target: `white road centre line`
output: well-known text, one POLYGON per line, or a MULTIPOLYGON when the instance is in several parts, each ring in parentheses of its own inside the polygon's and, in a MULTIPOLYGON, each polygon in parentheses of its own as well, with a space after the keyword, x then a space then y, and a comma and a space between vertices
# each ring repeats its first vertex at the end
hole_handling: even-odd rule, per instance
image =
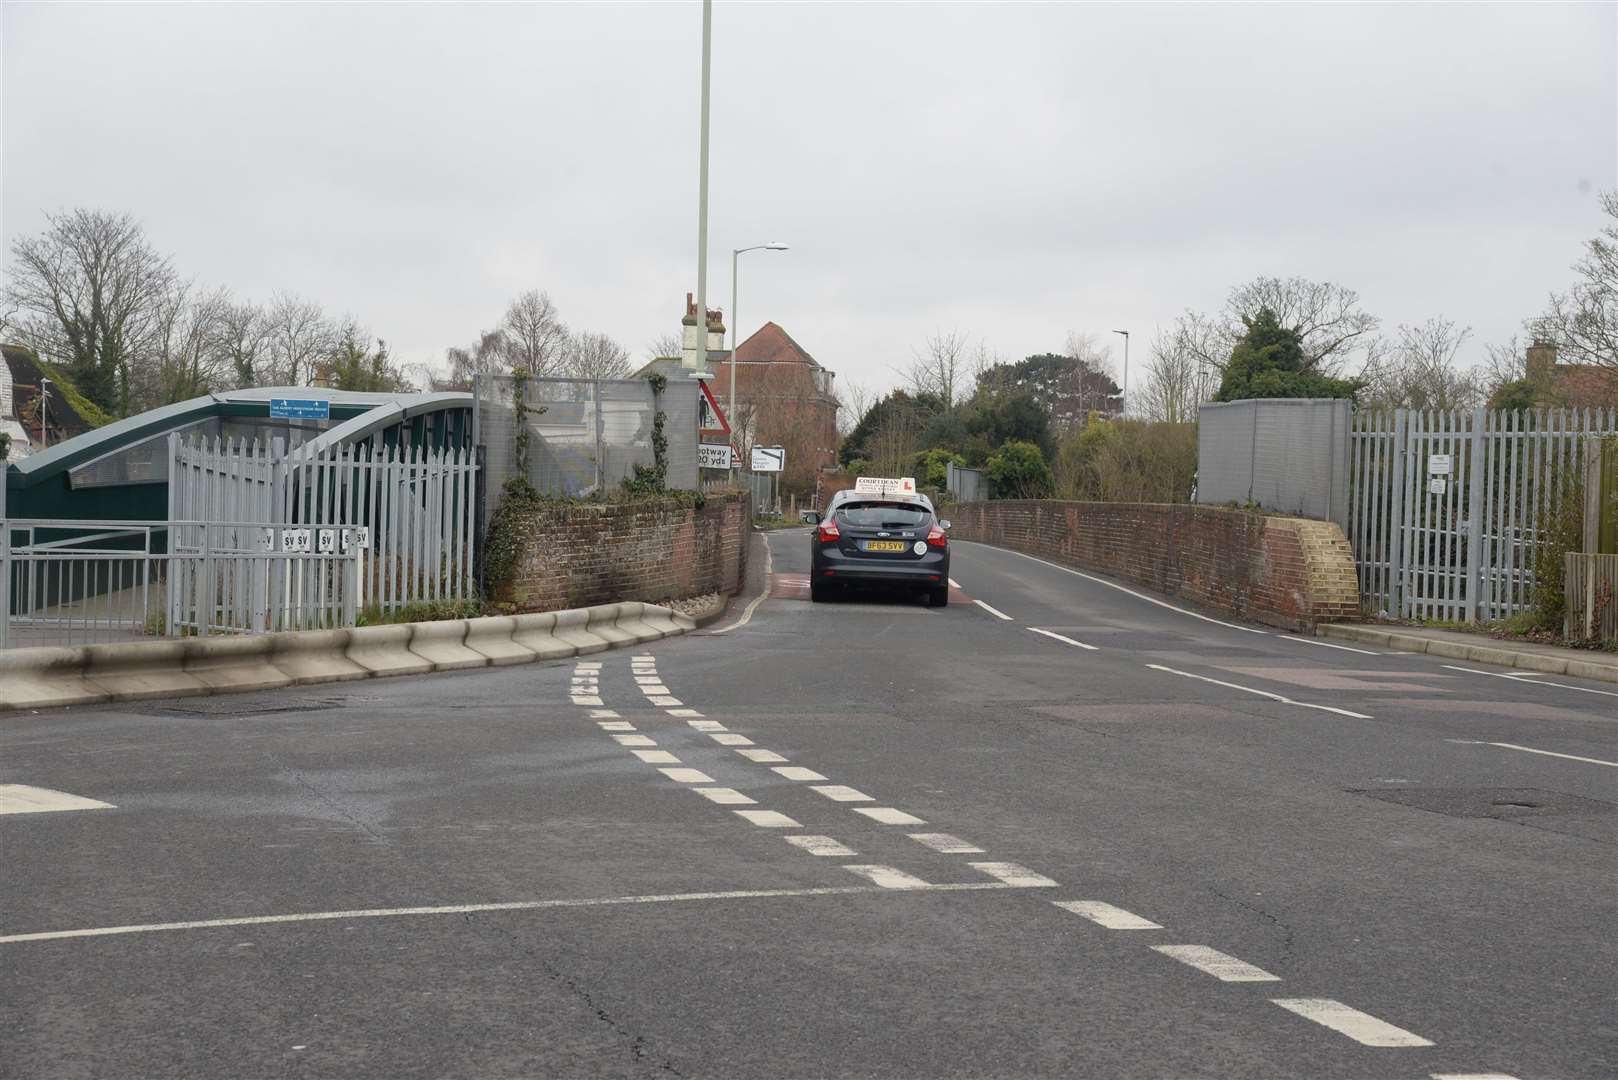
POLYGON ((648 736, 640 734, 616 734, 611 737, 620 745, 628 747, 648 747, 657 745, 654 739, 648 736))
POLYGON ((940 833, 909 833, 909 838, 937 852, 947 854, 976 854, 983 853, 984 849, 952 835, 940 833))
POLYGON ((1447 739, 1446 742, 1463 745, 1484 745, 1544 756, 1552 757, 1617 768, 1618 762, 1609 761, 1528 747, 1515 744, 1459 739, 1447 739))
POLYGON ((615 710, 602 708, 604 709, 593 709, 589 714, 591 718, 616 718, 621 715, 615 710))
POLYGON ((722 731, 726 730, 725 726, 721 723, 717 721, 702 719, 704 720, 693 720, 689 721, 689 726, 695 730, 702 732, 722 731))
POLYGON ((804 850, 811 855, 820 856, 849 857, 858 853, 831 837, 816 835, 791 835, 783 838, 789 843, 804 850))
POLYGON ((1273 1003, 1298 1015, 1336 1031, 1364 1045, 1380 1047, 1423 1047, 1435 1045, 1431 1041, 1397 1027, 1331 999, 1307 998, 1272 999, 1273 1003))
POLYGON ((1307 644, 1368 655, 1378 656, 1383 654, 1375 651, 1342 645, 1300 635, 1282 634, 1277 634, 1278 639, 1288 641, 1307 644))
POLYGON ((1618 692, 1600 690, 1591 688, 1545 681, 1540 677, 1536 677, 1466 668, 1452 665, 1439 665, 1445 669, 1500 678, 1527 684, 1565 689, 1603 696, 1618 697, 1618 692))
POLYGON ((848 864, 843 869, 867 878, 875 884, 883 888, 894 889, 908 889, 927 888, 930 883, 895 868, 881 865, 870 865, 848 864))
POLYGON ((922 825, 927 824, 924 820, 895 808, 885 807, 851 807, 854 811, 882 824, 901 825, 922 825))
POLYGON ((1195 945, 1154 945, 1154 950, 1226 982, 1258 982, 1281 981, 1279 977, 1239 959, 1205 946, 1195 945))
POLYGON ((1027 627, 1030 631, 1088 651, 1099 651, 1098 647, 1081 642, 1048 630, 1031 627, 1027 627))
POLYGON ((794 781, 823 781, 828 778, 817 772, 807 768, 792 766, 776 766, 770 770, 786 779, 794 781))
POLYGON ((759 763, 783 763, 788 761, 789 759, 775 752, 760 748, 738 748, 736 752, 751 761, 759 763))
POLYGON ((734 812, 739 816, 757 826, 769 828, 802 828, 801 823, 782 813, 770 810, 739 810, 734 812))
POLYGON ((699 770, 690 768, 672 768, 666 767, 658 770, 670 779, 679 783, 698 783, 711 784, 715 782, 711 777, 699 770))
POLYGON ((834 801, 841 802, 866 802, 875 801, 872 797, 845 785, 814 785, 810 789, 834 801))
POLYGON ((112 804, 51 789, 18 784, 2 784, 0 788, 0 815, 39 813, 110 808, 117 808, 112 804))
POLYGON ((1116 590, 1157 606, 1197 619, 1235 630, 1263 635, 1268 635, 1268 631, 1226 622, 1179 607, 1127 588, 1116 583, 1023 553, 1004 548, 995 548, 1008 554, 1015 555, 1116 590))
POLYGON ((660 707, 679 706, 683 704, 681 700, 671 696, 654 696, 647 699, 652 706, 660 707))
POLYGON ((709 737, 719 744, 726 746, 752 746, 754 741, 747 737, 738 734, 721 732, 710 732, 709 737))
POLYGON ((974 599, 973 603, 997 618, 1004 621, 1013 621, 1012 617, 1000 611, 981 600, 974 599))
POLYGON ((1515 1075, 1494 1072, 1488 1073, 1437 1073, 1429 1074, 1431 1080, 1519 1080, 1515 1075))
POLYGON ((571 699, 573 704, 579 706, 600 706, 604 703, 599 696, 572 695, 571 699))
POLYGON ((681 764, 681 760, 671 752, 660 750, 633 750, 632 753, 644 763, 661 765, 666 764, 681 764))
POLYGON ((671 708, 666 710, 668 715, 672 717, 679 718, 700 717, 704 715, 697 710, 689 708, 671 708))
POLYGON ((1156 664, 1145 664, 1148 668, 1165 672, 1264 697, 1294 706, 1324 711, 1353 718, 1369 720, 1370 716, 1349 710, 1328 706, 1298 701, 1286 697, 1282 695, 1183 671, 1156 664))
POLYGON ((1161 925, 1110 904, 1099 901, 1053 901, 1055 906, 1079 915, 1108 929, 1123 930, 1155 930, 1162 929, 1161 925))
POLYGON ((718 787, 711 788, 693 788, 697 793, 714 802, 725 805, 747 805, 756 804, 755 800, 732 788, 718 787))
POLYGON ((968 865, 1009 885, 1020 887, 1054 887, 1058 885, 1056 881, 1028 869, 1018 864, 1005 862, 970 862, 968 865))
POLYGON ((619 720, 617 721, 597 721, 598 725, 603 731, 614 732, 632 732, 637 730, 633 724, 626 721, 619 720))

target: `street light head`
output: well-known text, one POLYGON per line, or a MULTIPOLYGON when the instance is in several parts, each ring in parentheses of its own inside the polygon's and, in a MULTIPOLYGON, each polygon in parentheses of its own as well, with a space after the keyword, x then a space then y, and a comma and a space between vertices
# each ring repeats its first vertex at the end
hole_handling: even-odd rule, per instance
POLYGON ((772 242, 763 246, 768 250, 775 251, 785 251, 789 250, 789 245, 781 242, 772 242))
POLYGON ((1128 337, 1130 332, 1127 330, 1115 330, 1112 332, 1128 337))

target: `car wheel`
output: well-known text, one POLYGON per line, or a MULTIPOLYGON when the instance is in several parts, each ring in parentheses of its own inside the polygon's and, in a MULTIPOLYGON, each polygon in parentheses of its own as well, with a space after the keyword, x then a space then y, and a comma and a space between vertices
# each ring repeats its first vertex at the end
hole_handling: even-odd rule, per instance
POLYGON ((937 608, 947 606, 949 598, 949 588, 947 586, 931 589, 928 595, 928 602, 930 607, 937 608))

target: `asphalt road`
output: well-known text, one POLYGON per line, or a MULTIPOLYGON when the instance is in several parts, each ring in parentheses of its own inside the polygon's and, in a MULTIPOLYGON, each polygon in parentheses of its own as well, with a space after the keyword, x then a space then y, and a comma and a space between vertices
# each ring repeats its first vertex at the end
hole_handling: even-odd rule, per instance
POLYGON ((111 805, 0 816, 0 1075, 7 1077, 548 1077, 559 1076, 1610 1077, 1618 1074, 1618 687, 1319 643, 1217 619, 1002 550, 957 543, 949 608, 889 597, 810 605, 804 532, 775 533, 768 599, 704 633, 573 662, 278 692, 0 717, 0 778, 111 805))

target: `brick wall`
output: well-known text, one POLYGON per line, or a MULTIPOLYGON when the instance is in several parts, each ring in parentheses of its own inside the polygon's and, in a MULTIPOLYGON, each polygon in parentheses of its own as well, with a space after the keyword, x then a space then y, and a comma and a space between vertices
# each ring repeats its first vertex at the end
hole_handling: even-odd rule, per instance
POLYGON ((1222 508, 1182 505, 1010 500, 962 504, 949 509, 953 538, 994 544, 1122 579, 1211 608, 1265 623, 1301 630, 1319 622, 1358 618, 1360 607, 1352 550, 1335 523, 1251 514, 1222 508))
POLYGON ((513 604, 517 611, 547 611, 629 600, 656 602, 715 593, 734 594, 742 585, 752 515, 749 496, 741 493, 711 493, 700 510, 682 506, 670 499, 618 504, 548 504, 527 513, 523 525, 524 543, 509 588, 495 599, 513 604))

